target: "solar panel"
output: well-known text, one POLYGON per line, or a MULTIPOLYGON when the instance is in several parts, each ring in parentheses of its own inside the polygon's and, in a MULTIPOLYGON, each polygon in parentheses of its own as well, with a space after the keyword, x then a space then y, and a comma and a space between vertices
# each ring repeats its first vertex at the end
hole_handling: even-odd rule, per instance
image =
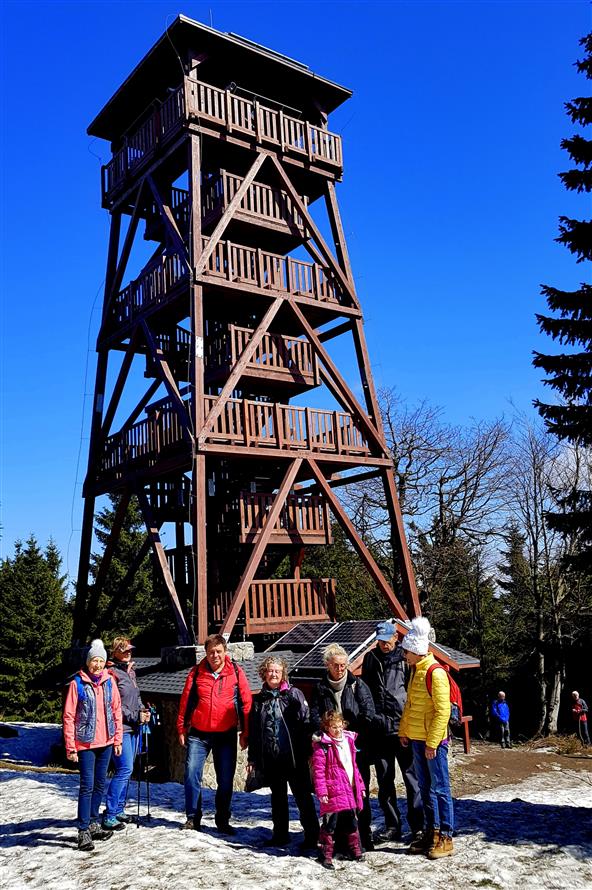
POLYGON ((337 626, 334 622, 307 623, 298 624, 285 634, 269 647, 267 651, 274 651, 278 649, 296 651, 307 651, 318 643, 322 639, 333 629, 337 626))
POLYGON ((451 660, 457 664, 459 668, 478 667, 480 666, 480 661, 475 657, 438 643, 431 644, 435 650, 439 650, 451 660))
POLYGON ((368 621, 347 621, 333 626, 332 631, 324 636, 309 652, 296 662, 294 669, 324 669, 324 664, 322 656, 324 649, 332 643, 340 644, 345 650, 350 658, 354 657, 359 651, 369 645, 375 636, 376 620, 368 621))

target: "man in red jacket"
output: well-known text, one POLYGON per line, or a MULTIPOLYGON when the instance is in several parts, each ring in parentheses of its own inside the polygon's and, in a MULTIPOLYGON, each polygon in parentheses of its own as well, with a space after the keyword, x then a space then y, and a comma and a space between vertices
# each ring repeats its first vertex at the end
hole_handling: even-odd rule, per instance
POLYGON ((205 640, 205 656, 188 674, 181 697, 177 721, 177 730, 180 744, 186 748, 185 776, 184 780, 185 792, 186 820, 182 828, 200 830, 202 814, 201 787, 204 766, 208 753, 212 753, 217 782, 215 823, 219 831, 227 835, 235 834, 235 830, 230 824, 230 808, 237 755, 237 731, 240 731, 240 745, 244 750, 247 746, 248 715, 251 708, 252 696, 245 674, 227 655, 227 645, 223 636, 214 633, 205 640))

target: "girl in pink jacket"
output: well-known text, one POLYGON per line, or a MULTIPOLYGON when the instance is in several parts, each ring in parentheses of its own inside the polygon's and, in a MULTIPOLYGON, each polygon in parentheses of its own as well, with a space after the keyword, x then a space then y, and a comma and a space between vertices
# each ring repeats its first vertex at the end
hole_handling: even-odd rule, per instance
POLYGON ((358 826, 357 813, 363 807, 364 785, 356 763, 355 733, 346 730, 347 723, 338 711, 327 711, 322 718, 320 739, 313 739, 312 769, 316 794, 320 802, 320 813, 323 820, 319 836, 320 860, 325 868, 334 869, 333 858, 336 836, 344 836, 352 858, 358 861, 363 859, 358 826))
POLYGON ((120 694, 116 683, 105 669, 107 655, 102 640, 93 640, 87 655, 85 669, 79 671, 69 685, 63 710, 63 729, 67 759, 79 764, 80 780, 78 804, 78 849, 85 851, 94 850, 93 840, 107 840, 113 835, 113 831, 103 829, 99 823, 99 810, 103 797, 108 767, 112 751, 117 755, 121 755, 122 735, 122 714, 120 694))

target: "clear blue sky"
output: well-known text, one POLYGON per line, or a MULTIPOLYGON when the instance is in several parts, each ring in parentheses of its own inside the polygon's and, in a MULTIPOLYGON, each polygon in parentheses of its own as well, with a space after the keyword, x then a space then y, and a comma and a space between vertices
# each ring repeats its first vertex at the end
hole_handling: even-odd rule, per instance
POLYGON ((562 104, 589 87, 572 65, 581 52, 577 41, 592 27, 589 2, 281 2, 208 3, 118 2, 5 2, 2 8, 1 279, 2 293, 0 410, 2 555, 10 555, 15 540, 34 532, 43 545, 52 535, 74 576, 78 557, 82 480, 86 460, 89 398, 94 381, 95 343, 108 236, 108 214, 100 208, 99 158, 108 159, 108 145, 85 136, 88 123, 179 11, 223 31, 233 31, 307 63, 314 71, 354 89, 354 97, 330 119, 330 128, 344 134, 345 176, 338 193, 366 324, 377 385, 395 385, 410 404, 424 398, 442 407, 450 422, 463 423, 508 414, 510 400, 526 412, 542 387, 530 365, 531 349, 550 347, 537 333, 533 313, 544 306, 538 292, 540 282, 575 288, 585 272, 554 240, 559 214, 586 216, 586 200, 568 195, 555 175, 568 164, 558 142, 571 132, 562 104))

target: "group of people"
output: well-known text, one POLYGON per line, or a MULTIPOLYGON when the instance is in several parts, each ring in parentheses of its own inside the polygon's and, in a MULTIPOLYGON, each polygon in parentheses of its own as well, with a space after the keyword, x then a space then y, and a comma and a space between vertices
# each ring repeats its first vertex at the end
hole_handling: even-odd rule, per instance
POLYGON ((100 639, 92 641, 86 657, 86 664, 69 683, 63 711, 63 729, 67 759, 79 764, 80 778, 77 819, 79 849, 85 851, 94 850, 94 840, 104 841, 112 837, 114 831, 123 830, 131 818, 125 813, 125 805, 140 735, 141 726, 150 720, 150 711, 143 705, 131 659, 133 646, 127 637, 117 637, 113 642, 111 658, 108 662, 105 646, 100 639), (110 761, 114 770, 106 798, 106 808, 102 817, 98 814, 103 800, 110 761))
POLYGON ((435 859, 452 854, 454 821, 448 769, 450 690, 447 673, 429 652, 429 621, 418 617, 401 639, 392 621, 379 622, 376 631, 376 646, 365 657, 360 678, 348 669, 348 655, 340 645, 329 645, 324 652, 326 673, 314 690, 310 707, 302 691, 289 684, 287 664, 281 657, 270 655, 260 664, 261 690, 252 697, 243 670, 230 659, 223 636, 211 635, 205 642, 205 657, 187 676, 180 702, 177 723, 179 742, 187 748, 184 777, 186 814, 183 830, 200 830, 202 818, 201 790, 205 759, 211 750, 217 779, 215 825, 225 835, 236 832, 230 821, 230 808, 238 742, 248 752, 247 779, 251 787, 270 787, 273 830, 264 845, 281 847, 290 843, 288 789, 292 792, 304 834, 301 850, 317 850, 323 866, 333 868, 334 851, 340 851, 357 861, 378 842, 400 840, 404 831, 395 788, 395 769, 398 762, 406 789, 408 822, 412 837, 407 852, 435 859), (375 764, 379 803, 385 818, 384 828, 373 835, 369 800, 370 766, 375 764), (317 796, 321 820, 320 826, 313 795, 317 796), (432 675, 429 691, 425 676, 432 675))
MULTIPOLYGON (((376 629, 376 646, 365 657, 360 678, 353 675, 348 666, 348 655, 340 645, 329 645, 324 652, 325 674, 314 690, 310 707, 302 691, 289 684, 287 662, 271 654, 260 664, 261 690, 253 696, 243 669, 229 657, 225 637, 215 634, 206 639, 204 657, 187 675, 178 711, 177 732, 180 745, 185 748, 185 831, 202 829, 202 783, 205 761, 211 751, 216 775, 215 826, 222 835, 233 835, 231 805, 238 746, 247 751, 247 786, 270 788, 272 832, 263 844, 278 848, 290 843, 288 789, 293 793, 304 834, 301 851, 317 851, 320 862, 331 870, 335 851, 358 861, 379 842, 401 840, 403 827, 395 789, 395 766, 398 762, 406 788, 408 821, 411 837, 407 852, 435 859, 452 854, 453 808, 448 772, 448 729, 450 702, 448 676, 429 651, 429 621, 418 617, 401 639, 391 621, 380 622, 376 629), (379 802, 385 820, 384 829, 372 834, 370 801, 370 765, 376 768, 379 802)), ((118 637, 113 643, 110 660, 101 639, 92 641, 85 664, 68 685, 63 718, 67 758, 79 764, 78 848, 92 851, 96 840, 107 840, 131 820, 124 810, 141 728, 151 715, 142 702, 131 660, 133 645, 127 637, 118 637), (98 813, 104 797, 109 762, 114 768, 103 814, 98 813)))

